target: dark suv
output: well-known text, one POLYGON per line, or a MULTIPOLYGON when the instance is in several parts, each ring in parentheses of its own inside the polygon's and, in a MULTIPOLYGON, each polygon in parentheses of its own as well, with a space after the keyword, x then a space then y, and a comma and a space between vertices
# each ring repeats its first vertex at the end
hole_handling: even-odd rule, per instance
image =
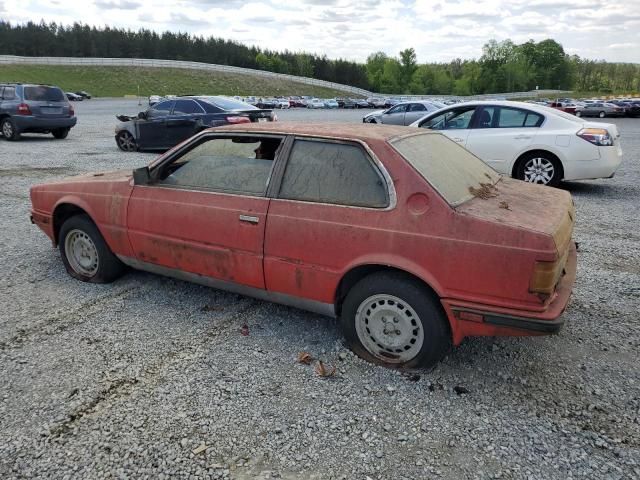
POLYGON ((52 133, 55 138, 62 139, 66 138, 71 128, 76 125, 77 120, 73 109, 63 91, 56 86, 20 84, 0 84, 0 133, 8 140, 18 140, 21 133, 52 133))

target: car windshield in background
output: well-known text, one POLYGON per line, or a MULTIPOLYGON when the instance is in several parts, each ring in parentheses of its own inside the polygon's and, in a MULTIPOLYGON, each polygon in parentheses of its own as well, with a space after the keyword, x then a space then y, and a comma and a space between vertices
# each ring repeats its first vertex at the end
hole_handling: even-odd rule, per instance
POLYGON ((423 133, 401 138, 391 142, 392 146, 434 187, 451 206, 455 207, 473 198, 472 190, 482 188, 482 184, 494 184, 500 179, 500 175, 471 153, 442 134, 423 133))
POLYGON ((24 88, 24 95, 26 100, 39 101, 55 102, 64 101, 65 97, 61 89, 51 87, 43 86, 28 86, 24 88))
POLYGON ((230 111, 237 110, 254 110, 258 109, 254 106, 237 100, 219 97, 198 97, 203 100, 216 106, 224 110, 230 111))

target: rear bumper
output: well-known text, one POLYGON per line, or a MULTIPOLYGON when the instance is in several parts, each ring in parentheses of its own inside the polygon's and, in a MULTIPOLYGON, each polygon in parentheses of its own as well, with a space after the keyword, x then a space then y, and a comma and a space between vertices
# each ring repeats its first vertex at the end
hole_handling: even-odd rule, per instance
POLYGON ((76 125, 77 121, 77 117, 46 118, 40 117, 15 115, 11 118, 21 132, 36 131, 49 130, 63 128, 70 128, 76 125))
POLYGON ((586 161, 576 161, 566 164, 564 180, 582 180, 602 178, 612 178, 622 162, 623 157, 623 153, 618 142, 618 145, 602 147, 598 147, 600 158, 586 161))
POLYGON ((556 287, 552 300, 543 312, 534 312, 493 307, 467 302, 458 302, 454 300, 443 300, 442 303, 448 315, 452 329, 454 344, 459 344, 466 336, 518 336, 550 334, 558 332, 564 324, 564 320, 561 316, 568 304, 575 281, 577 265, 577 251, 574 243, 570 250, 563 276, 556 287))

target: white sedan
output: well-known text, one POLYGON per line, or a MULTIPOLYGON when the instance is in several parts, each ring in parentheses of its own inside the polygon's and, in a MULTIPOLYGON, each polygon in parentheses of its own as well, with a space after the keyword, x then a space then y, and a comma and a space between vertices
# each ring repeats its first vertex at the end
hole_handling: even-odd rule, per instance
POLYGON ((591 122, 551 108, 521 102, 501 101, 480 101, 458 104, 428 114, 410 125, 439 131, 467 149, 499 172, 528 182, 556 186, 562 180, 575 180, 613 177, 622 160, 622 153, 617 126, 609 123, 591 122))

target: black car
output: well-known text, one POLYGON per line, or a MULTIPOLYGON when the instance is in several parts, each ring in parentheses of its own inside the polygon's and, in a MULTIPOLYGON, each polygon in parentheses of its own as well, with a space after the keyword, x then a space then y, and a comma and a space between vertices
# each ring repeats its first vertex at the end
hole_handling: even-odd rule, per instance
POLYGON ((92 97, 93 96, 89 93, 85 91, 77 91, 79 92, 75 92, 75 94, 80 96, 86 99, 91 99, 92 97))
POLYGON ((216 96, 185 96, 162 101, 133 117, 122 115, 116 116, 121 122, 115 128, 115 139, 119 148, 124 151, 149 150, 167 150, 206 128, 232 124, 273 121, 278 119, 271 109, 260 109, 246 103, 231 98, 216 96))
POLYGON ((608 103, 612 103, 618 106, 623 108, 626 116, 631 117, 640 117, 640 101, 626 100, 613 100, 608 103))
POLYGON ((77 121, 74 110, 63 91, 57 86, 24 84, 0 84, 0 133, 8 140, 18 140, 22 133, 41 133, 46 134, 51 133, 57 140, 66 138, 71 128, 76 125, 77 121))

